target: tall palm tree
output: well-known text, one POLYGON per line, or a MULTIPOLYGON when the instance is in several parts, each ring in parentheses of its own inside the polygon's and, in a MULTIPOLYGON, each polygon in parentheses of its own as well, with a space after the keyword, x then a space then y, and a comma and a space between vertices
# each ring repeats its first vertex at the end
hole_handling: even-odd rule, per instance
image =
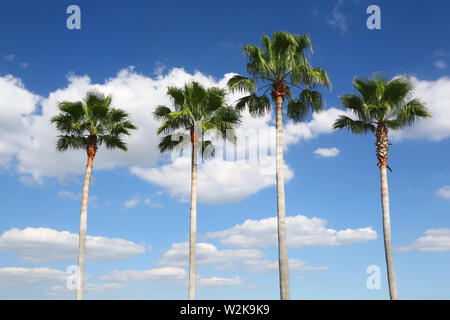
POLYGON ((226 91, 217 87, 206 88, 196 82, 188 83, 183 88, 169 87, 167 93, 173 101, 173 109, 166 106, 158 106, 154 112, 154 117, 163 122, 157 131, 157 135, 164 134, 158 146, 161 153, 180 148, 187 142, 191 142, 191 193, 190 216, 189 255, 189 292, 188 299, 195 300, 195 286, 196 268, 195 263, 196 241, 196 224, 197 216, 196 212, 197 194, 197 158, 199 151, 204 158, 214 155, 215 148, 210 140, 205 140, 205 133, 209 130, 215 130, 223 138, 236 142, 235 128, 240 122, 240 114, 234 109, 225 104, 226 91))
POLYGON ((83 101, 73 102, 62 102, 58 104, 59 114, 51 118, 51 122, 55 125, 57 130, 62 134, 58 136, 56 147, 57 152, 64 152, 70 149, 82 149, 87 151, 87 162, 83 188, 80 221, 78 259, 77 286, 76 296, 77 300, 83 300, 85 255, 86 241, 87 217, 88 194, 93 162, 95 156, 98 148, 103 145, 108 149, 119 149, 127 151, 127 145, 122 139, 122 135, 130 135, 130 129, 137 129, 137 127, 128 120, 129 115, 120 109, 111 108, 112 96, 106 97, 102 94, 96 91, 89 91, 83 101))
POLYGON ((377 165, 380 169, 381 193, 381 198, 383 218, 383 226, 385 253, 387 268, 390 298, 394 300, 398 299, 396 280, 392 252, 388 185, 387 176, 387 169, 392 171, 388 164, 389 148, 388 130, 398 130, 408 125, 413 125, 417 119, 431 117, 424 103, 419 98, 412 98, 413 86, 410 80, 404 76, 387 81, 378 76, 371 79, 364 79, 354 78, 353 85, 360 94, 345 94, 340 97, 341 105, 346 109, 354 113, 357 119, 355 120, 341 114, 334 124, 334 129, 341 130, 345 128, 355 134, 365 134, 372 131, 376 138, 376 154, 378 161, 377 165))
POLYGON ((288 260, 286 234, 285 209, 284 174, 283 147, 283 104, 287 99, 287 116, 296 123, 304 121, 311 111, 320 111, 323 107, 321 94, 314 89, 319 86, 332 87, 325 71, 321 67, 314 68, 310 65, 309 56, 312 51, 311 43, 308 35, 293 35, 286 32, 274 32, 271 39, 266 35, 262 35, 262 48, 250 44, 242 48, 248 60, 247 71, 251 78, 236 75, 229 80, 228 86, 231 91, 249 92, 249 94, 238 101, 236 105, 237 111, 247 108, 252 116, 262 116, 271 110, 270 100, 266 94, 270 91, 271 97, 275 103, 276 115, 276 171, 278 240, 280 288, 281 299, 290 299, 288 260), (292 90, 300 89, 299 98, 293 98, 292 90), (258 90, 265 90, 262 94, 258 96, 258 90), (257 88, 257 83, 261 83, 261 87, 257 88))

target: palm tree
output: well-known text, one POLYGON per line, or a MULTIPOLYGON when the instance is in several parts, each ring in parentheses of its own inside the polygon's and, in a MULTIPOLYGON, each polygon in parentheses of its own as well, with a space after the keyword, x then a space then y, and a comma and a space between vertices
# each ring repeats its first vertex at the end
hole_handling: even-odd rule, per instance
POLYGON ((215 130, 223 138, 236 142, 235 128, 240 122, 240 116, 238 112, 225 104, 226 90, 214 87, 206 89, 197 82, 188 83, 183 88, 169 87, 167 93, 173 101, 173 110, 166 106, 158 106, 154 112, 154 117, 158 120, 163 120, 157 131, 157 135, 164 134, 158 146, 161 153, 180 148, 187 142, 191 142, 191 193, 190 216, 189 255, 189 292, 188 299, 195 300, 195 276, 196 227, 197 177, 197 155, 199 151, 204 158, 214 155, 215 148, 210 140, 205 140, 205 133, 209 130, 215 130))
POLYGON ((322 95, 313 89, 319 86, 331 87, 327 74, 321 67, 314 68, 310 65, 309 56, 312 51, 310 40, 307 35, 293 35, 286 32, 274 32, 271 40, 267 35, 262 35, 262 48, 250 44, 242 48, 248 60, 247 71, 252 77, 248 78, 237 74, 229 80, 228 86, 231 91, 249 92, 250 94, 238 100, 236 107, 237 111, 247 108, 252 116, 262 116, 271 110, 270 100, 266 94, 270 91, 272 99, 275 103, 276 108, 276 171, 278 240, 280 288, 281 299, 290 299, 288 260, 286 234, 285 209, 284 176, 283 145, 283 104, 287 99, 287 116, 296 123, 304 121, 311 111, 320 111, 322 107, 322 95), (291 89, 300 89, 300 93, 297 99, 293 98, 291 89), (265 90, 262 95, 258 95, 258 90, 265 90), (257 89, 257 82, 261 82, 261 86, 257 89))
POLYGON ((376 155, 378 159, 377 165, 380 169, 382 211, 383 215, 383 225, 385 256, 387 267, 390 298, 394 300, 398 299, 396 280, 392 252, 390 219, 387 169, 392 171, 388 164, 389 148, 388 130, 398 130, 408 125, 413 125, 417 119, 431 117, 425 105, 420 99, 411 97, 413 89, 411 81, 405 77, 400 77, 387 81, 379 77, 373 77, 372 80, 355 78, 352 85, 358 90, 359 94, 345 94, 340 97, 342 106, 355 114, 358 119, 354 120, 347 116, 341 115, 334 123, 334 129, 341 130, 345 128, 355 134, 365 134, 372 131, 376 138, 376 155))
POLYGON ((70 149, 82 149, 87 151, 87 162, 83 188, 80 221, 78 259, 77 286, 76 299, 83 300, 85 255, 86 241, 87 216, 88 194, 93 162, 95 156, 98 148, 103 144, 108 149, 119 149, 127 151, 127 145, 122 139, 122 135, 130 135, 130 129, 138 129, 128 119, 129 115, 120 109, 111 108, 112 96, 105 97, 102 93, 94 91, 89 91, 83 101, 73 102, 62 102, 58 104, 59 114, 51 118, 51 122, 55 124, 57 130, 62 134, 58 136, 56 147, 57 152, 64 152, 70 149))

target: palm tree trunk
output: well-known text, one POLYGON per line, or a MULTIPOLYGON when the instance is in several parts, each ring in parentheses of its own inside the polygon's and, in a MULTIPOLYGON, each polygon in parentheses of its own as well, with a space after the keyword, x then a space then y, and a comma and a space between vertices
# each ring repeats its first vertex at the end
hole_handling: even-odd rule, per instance
POLYGON ((192 152, 191 175, 191 195, 190 218, 190 224, 189 247, 189 293, 188 300, 195 300, 196 261, 195 257, 196 253, 196 213, 197 191, 197 148, 198 144, 195 135, 192 144, 192 152))
POLYGON ((89 187, 92 169, 93 157, 89 157, 87 162, 83 188, 80 221, 79 239, 78 258, 77 286, 76 299, 79 300, 83 300, 84 280, 85 254, 86 242, 87 220, 87 213, 88 197, 89 187))
POLYGON ((397 300, 398 298, 396 279, 394 269, 394 265, 392 252, 391 235, 390 219, 389 198, 388 188, 387 171, 387 165, 381 165, 380 168, 381 192, 381 196, 383 217, 383 229, 384 237, 385 255, 387 267, 389 290, 391 300, 397 300))
POLYGON ((288 264, 287 239, 286 227, 285 206, 284 177, 283 143, 283 118, 282 111, 283 97, 279 95, 276 99, 276 176, 277 198, 277 217, 278 239, 279 266, 280 288, 280 295, 282 300, 289 300, 290 298, 289 269, 288 264))

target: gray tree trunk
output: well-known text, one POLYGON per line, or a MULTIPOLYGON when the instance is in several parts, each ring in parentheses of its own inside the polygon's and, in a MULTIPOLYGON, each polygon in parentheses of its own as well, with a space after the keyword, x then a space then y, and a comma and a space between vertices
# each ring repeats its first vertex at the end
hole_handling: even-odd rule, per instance
POLYGON ((280 295, 282 300, 290 300, 290 295, 289 271, 288 262, 287 239, 286 225, 285 208, 284 176, 283 144, 283 119, 282 108, 283 98, 279 96, 276 99, 276 177, 277 199, 277 216, 278 238, 279 267, 280 287, 280 295))
POLYGON ((387 168, 385 165, 381 165, 380 168, 381 191, 381 195, 383 218, 383 229, 384 237, 385 255, 387 267, 389 290, 391 300, 397 300, 398 298, 396 279, 394 269, 394 264, 392 252, 391 235, 390 219, 389 198, 388 186, 387 173, 387 168))
POLYGON ((190 224, 189 247, 189 293, 188 300, 195 300, 195 291, 196 269, 196 219, 197 221, 196 213, 197 191, 197 161, 198 145, 196 137, 194 137, 192 145, 192 153, 191 176, 191 195, 190 218, 190 224))
POLYGON ((78 256, 77 284, 76 299, 79 300, 83 300, 84 280, 85 258, 86 241, 87 221, 87 213, 88 199, 89 187, 91 176, 93 159, 89 157, 88 158, 83 186, 82 201, 80 219, 79 239, 78 256))

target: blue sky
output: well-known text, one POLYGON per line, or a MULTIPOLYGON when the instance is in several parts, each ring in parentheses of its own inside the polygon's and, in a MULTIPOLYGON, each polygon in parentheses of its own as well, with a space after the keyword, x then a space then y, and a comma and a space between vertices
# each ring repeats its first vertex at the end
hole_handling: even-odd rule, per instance
MULTIPOLYGON (((424 99, 434 117, 402 132, 392 133, 389 182, 393 248, 400 299, 449 299, 450 229, 450 89, 449 66, 450 4, 444 1, 388 1, 325 0, 319 1, 286 1, 278 14, 269 1, 190 2, 90 1, 1 2, 0 9, 0 219, 0 298, 71 299, 75 293, 66 288, 67 268, 76 263, 76 241, 79 225, 80 196, 86 158, 84 151, 59 154, 54 151, 56 132, 47 119, 55 114, 58 100, 79 100, 92 87, 113 95, 114 105, 128 111, 139 128, 129 140, 129 153, 99 151, 95 160, 88 213, 87 299, 183 299, 187 297, 186 277, 189 222, 189 164, 186 159, 157 154, 156 122, 149 115, 158 104, 169 104, 165 87, 196 79, 205 85, 223 86, 233 73, 245 74, 245 61, 240 48, 246 44, 259 44, 261 35, 283 30, 298 34, 309 33, 313 46, 312 65, 323 67, 329 74, 334 90, 323 92, 328 109, 297 126, 285 121, 286 151, 286 206, 292 299, 388 299, 382 235, 379 177, 373 137, 333 132, 330 125, 342 111, 337 97, 343 93, 353 93, 352 81, 355 76, 369 76, 375 72, 384 72, 386 76, 409 75, 416 85, 416 95, 424 99), (81 30, 66 29, 66 7, 76 3, 81 9, 81 30), (366 8, 373 3, 381 7, 381 30, 368 30, 366 8), (381 268, 381 289, 368 290, 366 269, 373 264, 381 268)), ((237 161, 216 159, 202 164, 199 172, 198 239, 198 299, 279 299, 275 233, 276 199, 273 173, 265 171, 264 165, 249 163, 238 157, 237 161)), ((245 115, 241 133, 255 128, 267 133, 275 126, 271 115, 256 120, 245 115)))

